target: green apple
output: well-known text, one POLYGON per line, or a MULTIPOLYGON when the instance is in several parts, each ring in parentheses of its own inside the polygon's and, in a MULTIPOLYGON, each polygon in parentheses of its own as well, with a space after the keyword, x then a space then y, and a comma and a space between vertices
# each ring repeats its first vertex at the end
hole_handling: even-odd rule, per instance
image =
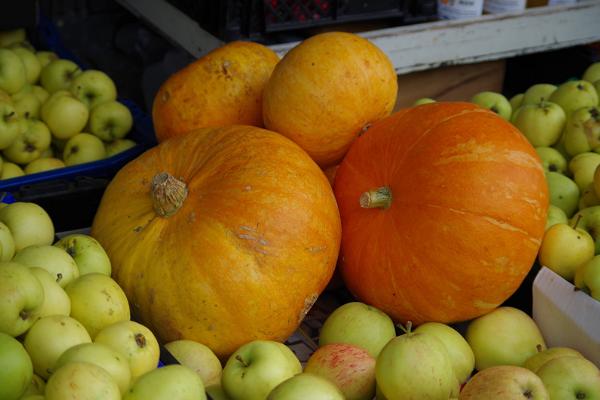
POLYGON ((584 357, 576 350, 571 348, 565 347, 552 347, 545 350, 537 352, 526 360, 523 366, 528 369, 535 373, 547 362, 555 358, 565 356, 573 356, 584 357))
POLYGON ((342 393, 347 400, 372 400, 375 394, 375 368, 376 360, 366 350, 351 344, 341 343, 332 343, 320 347, 309 357, 303 372, 310 373, 325 378, 335 385, 342 393))
POLYGON ((582 79, 593 83, 599 80, 600 80, 600 62, 595 62, 587 67, 583 74, 582 79))
POLYGON ((327 318, 324 322, 319 334, 319 345, 321 346, 332 343, 344 343, 353 344, 359 347, 366 349, 372 356, 376 358, 383 347, 392 339, 396 336, 395 326, 391 318, 382 311, 372 306, 359 302, 348 302, 335 309, 327 318))
POLYGON ((39 61, 34 52, 22 47, 17 48, 13 48, 13 52, 19 56, 25 68, 25 72, 26 82, 30 84, 34 84, 39 78, 41 70, 41 65, 39 61))
POLYGON ((40 113, 42 119, 47 125, 55 138, 62 139, 69 139, 81 132, 87 123, 89 115, 89 112, 85 104, 80 101, 76 98, 61 91, 50 96, 48 100, 43 104, 40 113))
POLYGON ((552 147, 536 147, 535 149, 537 153, 541 160, 543 168, 547 172, 558 172, 562 174, 565 174, 567 170, 567 161, 563 155, 559 151, 552 147))
POLYGON ((88 331, 91 337, 95 337, 97 333, 105 327, 117 322, 130 320, 130 313, 129 304, 126 295, 118 284, 109 276, 99 273, 90 273, 85 275, 80 276, 65 287, 65 290, 71 301, 71 316, 79 321, 88 331))
POLYGON ((600 205, 600 199, 597 195, 595 189, 595 185, 592 183, 590 183, 585 190, 581 193, 579 202, 577 207, 581 210, 590 207, 600 205))
POLYGON ((63 289, 70 283, 79 277, 79 271, 75 262, 71 256, 65 250, 49 245, 30 245, 16 252, 13 260, 29 267, 39 267, 49 272, 63 289))
POLYGON ((268 395, 267 400, 303 400, 307 399, 316 400, 342 400, 347 399, 339 389, 331 382, 324 378, 308 372, 304 372, 285 380, 275 387, 268 395))
POLYGON ((587 293, 595 299, 600 301, 600 255, 597 255, 588 261, 580 265, 576 270, 574 280, 575 286, 587 293))
POLYGON ((48 379, 53 372, 54 365, 63 352, 76 345, 83 343, 90 343, 92 340, 85 328, 75 319, 68 316, 60 315, 54 315, 38 319, 31 327, 25 336, 24 345, 32 360, 35 373, 44 379, 48 379))
POLYGON ((38 120, 27 120, 27 129, 19 135, 17 137, 10 146, 3 150, 3 154, 5 158, 14 163, 21 164, 27 164, 41 157, 42 152, 46 150, 50 146, 51 140, 51 136, 50 132, 45 124, 38 120))
POLYGON ((104 141, 110 141, 124 138, 130 131, 133 125, 133 117, 128 107, 121 103, 115 100, 111 100, 98 104, 91 108, 88 125, 89 131, 104 141))
POLYGON ((568 281, 572 281, 574 277, 576 268, 593 257, 595 252, 595 244, 594 240, 590 234, 582 228, 576 227, 577 221, 574 226, 563 223, 556 224, 549 228, 545 233, 538 253, 538 257, 540 264, 547 267, 568 281))
POLYGON ((71 302, 65 290, 58 284, 53 276, 47 271, 38 267, 29 267, 30 270, 42 285, 44 292, 44 300, 41 306, 38 310, 39 317, 44 317, 54 315, 60 315, 69 316, 71 311, 71 302))
POLYGON ((577 155, 570 160, 568 167, 573 176, 573 179, 582 192, 588 185, 594 181, 594 176, 596 168, 600 165, 600 154, 593 152, 585 152, 577 155))
POLYGON ((10 103, 8 104, 12 104, 12 96, 7 93, 4 91, 0 89, 0 101, 4 101, 10 103))
POLYGON ((40 51, 36 51, 35 54, 42 68, 43 68, 48 65, 51 61, 57 60, 60 58, 59 57, 56 53, 51 51, 42 50, 40 51))
POLYGON ((4 149, 10 146, 19 135, 22 132, 27 128, 24 122, 21 117, 20 118, 13 104, 0 100, 0 149, 4 149))
POLYGON ((67 90, 76 76, 78 76, 82 72, 79 66, 72 61, 65 59, 58 59, 52 61, 42 68, 40 75, 40 84, 45 90, 51 94, 56 91, 61 90, 67 90))
POLYGON ((207 387, 220 384, 222 373, 222 366, 220 361, 212 350, 207 346, 198 342, 190 340, 177 340, 165 344, 164 346, 175 358, 179 363, 192 369, 201 377, 203 383, 207 387))
POLYGON ((558 172, 547 172, 545 175, 549 190, 550 204, 554 205, 562 209, 568 217, 574 214, 577 210, 580 194, 580 190, 577 184, 570 178, 558 172))
POLYGON ((17 336, 22 334, 31 328, 39 316, 39 310, 43 303, 44 299, 44 293, 42 285, 31 271, 26 267, 15 262, 4 262, 0 264, 0 332, 8 334, 12 336, 17 336))
POLYGON ((106 252, 99 242, 91 236, 84 234, 70 234, 63 237, 54 244, 54 246, 61 248, 67 252, 75 261, 79 270, 80 275, 84 275, 92 273, 99 273, 111 276, 111 262, 106 252))
POLYGON ((206 395, 203 383, 200 377, 191 369, 182 365, 169 365, 164 367, 152 370, 140 377, 127 392, 123 397, 123 400, 167 400, 171 399, 184 400, 206 400, 206 395))
POLYGON ((455 375, 460 383, 464 383, 470 377, 475 365, 475 361, 474 354, 470 346, 462 335, 453 328, 445 324, 436 322, 427 322, 417 327, 413 332, 420 333, 424 333, 433 335, 443 343, 450 357, 450 359, 455 375))
MULTIPOLYGON (((600 99, 600 80, 598 80, 592 85, 594 85, 594 89, 595 87, 597 94, 598 92, 598 96, 600 99)), ((600 105, 600 102, 599 103, 600 105)))
POLYGON ((33 85, 32 88, 32 93, 37 97, 40 102, 40 104, 43 104, 49 97, 50 96, 48 92, 41 86, 37 85, 33 85))
POLYGON ((74 79, 70 86, 70 91, 82 102, 90 109, 99 104, 109 101, 114 101, 117 97, 117 89, 112 79, 104 72, 97 70, 90 69, 83 72, 74 79))
POLYGON ((555 144, 559 139, 566 122, 566 115, 560 106, 547 100, 539 103, 522 105, 519 109, 518 113, 513 118, 512 122, 523 134, 534 147, 551 146, 555 144))
POLYGON ((568 219, 566 215, 562 209, 554 205, 550 204, 548 208, 545 230, 548 230, 550 227, 559 223, 568 223, 568 219))
POLYGON ((410 325, 407 333, 390 340, 381 351, 376 361, 376 381, 383 395, 389 400, 412 399, 447 399, 458 393, 459 382, 455 375, 450 357, 443 343, 432 334, 410 332, 410 325))
POLYGON ((210 399, 215 400, 231 400, 227 395, 219 383, 215 385, 205 387, 207 395, 210 396, 210 399))
POLYGON ((600 206, 591 206, 581 210, 571 217, 570 222, 571 226, 577 224, 577 227, 587 232, 591 236, 595 243, 595 254, 600 254, 600 206))
POLYGON ((88 133, 79 133, 68 140, 63 151, 63 158, 67 166, 75 165, 100 160, 106 158, 106 151, 103 142, 97 137, 88 133))
POLYGON ((19 399, 20 400, 46 400, 44 396, 41 394, 33 394, 31 395, 27 395, 19 399))
POLYGON ((302 372, 302 365, 291 349, 281 343, 268 340, 254 340, 239 347, 228 359, 223 369, 221 384, 228 396, 233 400, 253 400, 264 399, 278 384, 291 377, 302 372))
POLYGON ((158 341, 152 332, 146 326, 134 321, 121 321, 103 328, 95 337, 93 342, 107 345, 124 355, 128 361, 130 367, 132 382, 136 382, 137 378, 157 367, 160 353, 158 341))
POLYGON ((45 400, 63 400, 67 399, 88 400, 121 400, 121 395, 118 385, 107 371, 100 367, 94 364, 86 362, 74 362, 66 364, 55 371, 49 379, 46 386, 45 395, 45 400))
POLYGON ((551 360, 547 362, 538 370, 537 374, 541 379, 546 387, 551 399, 600 399, 600 372, 596 366, 590 361, 581 357, 575 356, 563 356, 551 360))
POLYGON ((32 174, 66 167, 63 161, 59 159, 50 157, 51 158, 40 158, 33 161, 26 165, 24 169, 25 174, 32 174))
MULTIPOLYGON (((40 158, 50 158, 54 157, 54 151, 52 143, 51 142, 51 146, 42 153, 40 158)), ((51 140, 54 141, 54 140, 55 139, 51 140)))
POLYGON ((2 167, 2 171, 0 175, 0 180, 9 179, 17 177, 23 176, 26 174, 25 173, 21 167, 16 164, 10 162, 4 161, 2 167))
POLYGON ((565 148, 570 155, 574 156, 583 153, 593 151, 600 150, 600 107, 594 106, 592 107, 584 107, 573 111, 565 126, 564 132, 565 138, 565 148))
POLYGON ((534 373, 528 369, 519 366, 507 365, 498 365, 486 369, 475 374, 466 384, 460 392, 460 400, 481 400, 518 399, 549 400, 550 398, 542 380, 534 373))
POLYGON ((0 48, 0 89, 11 95, 19 91, 26 84, 26 76, 25 67, 20 57, 12 50, 5 48, 0 48))
POLYGON ((494 112, 499 115, 506 120, 510 120, 512 112, 512 108, 510 103, 508 99, 503 95, 499 93, 490 91, 484 91, 476 94, 470 99, 471 102, 476 104, 482 107, 490 110, 494 112))
POLYGON ((598 95, 592 83, 584 80, 576 80, 572 81, 568 81, 559 85, 557 89, 550 96, 549 101, 556 103, 562 107, 568 119, 573 111, 583 107, 590 107, 598 105, 598 95))
MULTIPOLYGON (((33 373, 30 383, 25 391, 21 400, 27 399, 27 396, 43 395, 45 390, 45 386, 46 384, 44 380, 37 375, 33 373)), ((43 396, 40 400, 44 400, 43 396)), ((33 372, 33 366, 32 369, 33 372)))
POLYGON ((10 335, 0 332, 0 399, 7 400, 18 400, 25 392, 32 381, 33 373, 32 361, 21 343, 10 335))
POLYGON ((110 142, 105 143, 106 155, 107 158, 117 154, 134 147, 138 144, 130 139, 118 139, 110 142))
POLYGON ((556 85, 545 83, 541 83, 539 84, 535 84, 531 86, 525 91, 522 103, 521 105, 530 104, 537 104, 544 101, 547 101, 552 93, 557 89, 556 85))
MULTIPOLYGON (((521 106, 523 101, 524 95, 524 93, 519 93, 509 98, 509 103, 511 104, 511 108, 513 111, 513 113, 521 106)), ((511 118, 512 120, 512 116, 511 114, 511 118)))
POLYGON ((0 31, 0 47, 6 47, 24 42, 26 39, 26 30, 23 28, 16 28, 18 29, 6 30, 0 31))
POLYGON ((100 343, 82 343, 68 349, 59 357, 54 366, 53 370, 57 370, 68 363, 77 362, 86 362, 97 365, 107 371, 118 386, 123 396, 131 386, 131 372, 127 361, 124 355, 108 346, 100 343))
POLYGON ((15 245, 14 240, 12 234, 9 229, 4 223, 0 222, 0 262, 6 262, 11 260, 14 255, 15 251, 15 245))
POLYGON ((426 104, 434 103, 436 102, 434 99, 425 97, 424 98, 420 98, 414 101, 413 106, 416 106, 426 104))
POLYGON ((465 336, 475 355, 475 368, 480 371, 493 366, 504 365, 522 366, 527 359, 538 351, 538 345, 542 350, 546 348, 545 340, 534 320, 527 314, 521 310, 513 307, 501 306, 486 314, 471 321, 468 326, 465 336))
POLYGON ((36 94, 32 91, 28 93, 20 94, 21 92, 12 96, 12 102, 16 112, 18 116, 26 120, 29 119, 35 119, 39 118, 40 111, 42 102, 41 102, 36 94))

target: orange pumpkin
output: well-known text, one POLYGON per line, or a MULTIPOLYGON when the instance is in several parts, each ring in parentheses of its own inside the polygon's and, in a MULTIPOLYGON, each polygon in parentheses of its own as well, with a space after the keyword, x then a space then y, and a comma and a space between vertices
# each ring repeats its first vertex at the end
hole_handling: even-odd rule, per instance
POLYGON ((396 320, 418 324, 428 321, 449 323, 467 320, 487 313, 505 301, 519 286, 533 265, 544 231, 548 201, 548 191, 541 163, 534 149, 517 129, 492 112, 467 103, 444 103, 440 102, 403 110, 375 124, 362 136, 356 140, 338 169, 334 186, 343 226, 340 269, 347 286, 356 297, 383 310, 396 320))
POLYGON ((221 358, 226 357, 243 344, 254 339, 285 340, 298 326, 333 274, 340 245, 341 224, 333 191, 322 171, 299 146, 279 134, 251 126, 230 126, 202 129, 164 142, 135 159, 118 172, 105 191, 92 226, 92 234, 105 248, 112 262, 114 277, 127 294, 134 315, 153 330, 163 342, 184 339, 196 340, 208 346, 221 358))
POLYGON ((397 93, 397 79, 394 68, 387 56, 377 47, 367 40, 355 34, 339 32, 330 32, 316 35, 304 41, 288 52, 276 66, 264 90, 263 113, 265 126, 290 138, 306 150, 322 168, 337 164, 343 157, 353 140, 372 123, 390 114, 395 104, 397 93))
POLYGON ((172 75, 162 84, 154 98, 152 116, 157 139, 160 142, 174 136, 185 134, 193 129, 238 124, 244 124, 262 127, 262 95, 264 86, 279 58, 271 49, 258 43, 243 41, 234 41, 214 50, 172 75))

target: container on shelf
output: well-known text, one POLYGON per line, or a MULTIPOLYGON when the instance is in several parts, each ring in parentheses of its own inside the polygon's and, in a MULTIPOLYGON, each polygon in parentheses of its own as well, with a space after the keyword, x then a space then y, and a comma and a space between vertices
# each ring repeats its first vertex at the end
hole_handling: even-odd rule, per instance
POLYGON ((481 16, 483 12, 483 6, 484 0, 438 0, 437 5, 437 10, 438 18, 444 20, 470 19, 481 16))
POLYGON ((526 0, 484 0, 483 12, 487 13, 494 14, 509 12, 516 12, 525 10, 526 6, 526 0))

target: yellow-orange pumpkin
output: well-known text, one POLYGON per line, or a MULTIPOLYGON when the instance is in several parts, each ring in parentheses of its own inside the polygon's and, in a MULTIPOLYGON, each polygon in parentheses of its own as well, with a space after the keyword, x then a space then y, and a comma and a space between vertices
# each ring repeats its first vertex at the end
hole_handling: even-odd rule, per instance
POLYGON ((164 142, 131 162, 118 172, 105 191, 92 226, 92 234, 105 248, 112 262, 113 276, 126 292, 135 316, 150 327, 163 342, 186 338, 208 345, 220 358, 226 357, 244 343, 256 339, 285 340, 296 328, 332 276, 339 250, 341 224, 334 194, 322 171, 298 145, 276 133, 249 125, 202 129, 164 142))
POLYGON ((234 41, 212 51, 172 75, 162 84, 154 98, 152 116, 157 138, 159 142, 174 136, 182 135, 194 129, 235 124, 244 124, 262 127, 262 95, 264 86, 279 58, 271 49, 258 43, 243 41, 234 41))
POLYGON ((397 321, 420 323, 434 321, 449 323, 466 320, 485 314, 504 302, 519 286, 533 265, 544 231, 548 201, 547 186, 540 161, 534 149, 517 129, 495 114, 471 104, 439 102, 402 110, 375 124, 353 144, 337 171, 334 188, 342 220, 341 272, 348 288, 360 299, 385 311, 397 321))
POLYGON ((339 163, 353 140, 372 123, 390 114, 395 104, 397 93, 397 79, 394 68, 386 54, 368 40, 352 33, 329 32, 316 35, 305 40, 288 52, 276 66, 264 90, 263 113, 265 126, 290 138, 306 150, 321 167, 326 167, 339 163))

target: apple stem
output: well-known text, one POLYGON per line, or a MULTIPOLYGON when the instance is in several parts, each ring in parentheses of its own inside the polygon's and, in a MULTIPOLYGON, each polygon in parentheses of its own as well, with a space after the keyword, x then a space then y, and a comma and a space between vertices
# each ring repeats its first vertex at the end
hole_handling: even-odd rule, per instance
POLYGON ((403 332, 407 334, 411 333, 412 329, 412 321, 408 320, 405 325, 401 323, 400 323, 397 325, 403 332))
POLYGON ((249 368, 249 364, 244 361, 241 356, 241 355, 237 354, 239 355, 236 355, 235 359, 240 362, 243 366, 247 368, 248 366, 249 368))
POLYGON ((385 186, 369 190, 361 194, 359 201, 361 208, 379 208, 386 209, 390 207, 392 202, 392 194, 391 190, 388 186, 385 186))
POLYGON ((537 344, 536 346, 536 350, 539 352, 542 352, 543 350, 543 348, 541 344, 537 344))
POLYGON ((23 310, 19 313, 19 317, 23 320, 27 320, 29 317, 29 313, 24 310, 23 310))
POLYGON ((580 221, 582 217, 581 213, 576 216, 576 220, 575 220, 573 225, 573 229, 576 229, 578 224, 580 221))
POLYGON ((134 336, 136 344, 139 346, 137 347, 144 348, 146 345, 146 341, 145 336, 141 333, 136 333, 134 336))
POLYGON ((182 205, 188 194, 188 190, 185 183, 166 172, 162 172, 154 176, 151 186, 151 195, 155 212, 162 217, 168 217, 176 213, 182 205))

